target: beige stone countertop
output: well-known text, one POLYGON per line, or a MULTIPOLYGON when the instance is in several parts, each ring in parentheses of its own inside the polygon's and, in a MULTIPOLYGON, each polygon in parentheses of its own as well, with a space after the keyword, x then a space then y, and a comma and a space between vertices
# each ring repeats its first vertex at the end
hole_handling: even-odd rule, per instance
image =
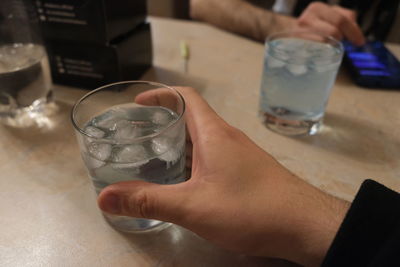
MULTIPOLYGON (((345 71, 341 71, 328 104, 324 129, 317 136, 296 138, 281 136, 266 129, 257 117, 260 79, 262 71, 264 45, 225 32, 201 23, 157 18, 153 17, 151 21, 154 46, 154 67, 143 76, 143 80, 157 81, 170 85, 185 85, 195 87, 217 112, 225 120, 243 131, 260 146, 274 156, 284 165, 305 180, 330 193, 351 201, 364 179, 372 178, 400 192, 400 91, 363 89, 353 84, 345 71), (184 73, 179 47, 180 40, 185 40, 190 48, 188 72, 184 73)), ((56 86, 55 95, 59 111, 42 130, 31 129, 23 130, 0 126, 0 266, 190 266, 295 266, 285 261, 250 257, 233 253, 217 248, 188 231, 175 225, 157 234, 121 234, 107 225, 96 205, 96 197, 80 156, 69 115, 73 103, 87 91, 56 86)), ((400 57, 400 46, 389 45, 390 49, 400 57)))

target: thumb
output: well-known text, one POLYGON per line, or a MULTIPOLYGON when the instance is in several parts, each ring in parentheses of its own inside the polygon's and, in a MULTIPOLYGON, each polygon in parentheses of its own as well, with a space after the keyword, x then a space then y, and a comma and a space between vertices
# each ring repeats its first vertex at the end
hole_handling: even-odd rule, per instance
POLYGON ((185 203, 188 203, 190 195, 188 188, 189 181, 178 184, 166 185, 155 184, 142 181, 127 181, 113 184, 103 189, 98 198, 98 204, 101 210, 111 214, 143 218, 156 219, 180 224, 183 220, 185 215, 185 203))

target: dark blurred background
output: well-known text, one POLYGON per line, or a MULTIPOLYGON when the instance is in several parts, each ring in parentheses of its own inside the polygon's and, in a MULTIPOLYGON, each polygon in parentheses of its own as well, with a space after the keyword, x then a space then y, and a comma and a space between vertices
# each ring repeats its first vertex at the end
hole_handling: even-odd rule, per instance
POLYGON ((189 0, 147 0, 148 5, 148 9, 149 15, 165 17, 170 17, 182 19, 189 19, 189 0))

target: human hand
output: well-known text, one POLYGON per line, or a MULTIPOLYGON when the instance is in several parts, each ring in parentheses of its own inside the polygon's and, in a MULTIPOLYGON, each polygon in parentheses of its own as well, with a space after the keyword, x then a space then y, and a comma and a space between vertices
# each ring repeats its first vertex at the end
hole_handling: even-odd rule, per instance
POLYGON ((348 9, 337 6, 331 6, 327 4, 319 2, 314 2, 307 7, 296 21, 296 28, 305 29, 303 28, 315 30, 334 37, 339 40, 346 39, 358 46, 365 44, 365 38, 361 30, 356 21, 356 13, 348 9))
MULTIPOLYGON (((192 144, 192 175, 188 181, 173 185, 165 185, 153 184, 142 181, 130 181, 113 184, 105 188, 99 195, 98 202, 100 208, 106 212, 114 214, 155 219, 171 222, 183 226, 210 241, 224 248, 252 255, 267 256, 287 259, 308 266, 320 264, 343 218, 347 208, 346 203, 328 195, 309 185, 291 173, 255 144, 244 134, 221 119, 199 95, 192 88, 177 88, 184 97, 187 103, 186 120, 192 144)), ((140 95, 141 101, 163 101, 162 91, 154 90, 140 95)))

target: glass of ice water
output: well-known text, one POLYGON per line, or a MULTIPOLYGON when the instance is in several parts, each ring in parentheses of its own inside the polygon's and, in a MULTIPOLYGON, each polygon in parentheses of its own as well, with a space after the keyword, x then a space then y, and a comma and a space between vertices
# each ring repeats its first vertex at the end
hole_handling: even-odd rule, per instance
MULTIPOLYGON (((108 185, 122 181, 139 180, 161 184, 173 184, 185 181, 185 123, 184 119, 185 105, 183 97, 173 88, 157 83, 142 81, 126 81, 107 85, 90 92, 83 97, 74 105, 71 116, 72 121, 77 137, 82 157, 97 193, 108 185)), ((160 221, 111 215, 104 212, 104 216, 113 227, 124 232, 137 232, 158 229, 164 224, 160 221)))
POLYGON ((47 105, 51 99, 51 89, 52 85, 47 55, 41 39, 37 16, 31 1, 17 0, 0 0, 0 121, 5 124, 18 127, 26 127, 36 125, 41 123, 46 115, 51 111, 51 105, 47 105))
POLYGON ((273 34, 266 40, 264 64, 260 93, 260 110, 259 114, 264 124, 273 131, 286 135, 311 135, 316 134, 321 126, 325 110, 343 55, 343 48, 340 42, 331 37, 308 31, 295 31, 273 34))

